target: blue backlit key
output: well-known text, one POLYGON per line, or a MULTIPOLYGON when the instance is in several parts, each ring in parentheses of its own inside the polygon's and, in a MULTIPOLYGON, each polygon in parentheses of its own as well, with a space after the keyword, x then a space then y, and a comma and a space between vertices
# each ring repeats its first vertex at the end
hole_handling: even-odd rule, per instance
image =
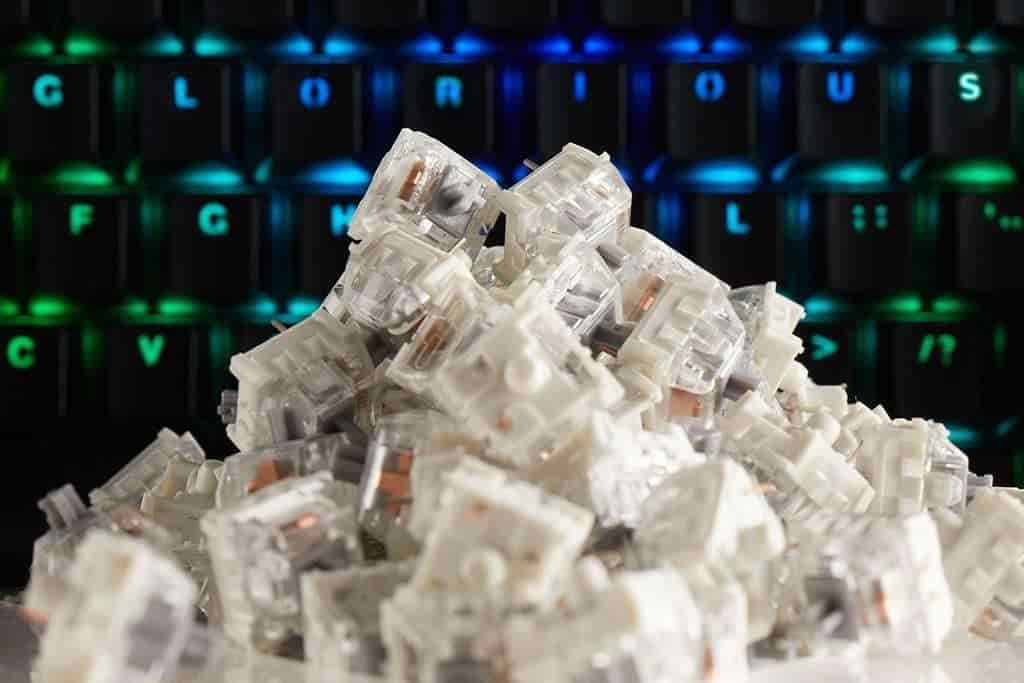
POLYGON ((130 264, 138 264, 139 207, 137 199, 127 197, 86 195, 61 195, 37 199, 31 208, 34 284, 36 292, 62 295, 79 302, 114 302, 127 289, 130 264))
POLYGON ((416 63, 407 65, 403 71, 403 126, 426 132, 463 154, 482 154, 492 150, 494 143, 494 71, 492 66, 484 64, 439 64, 416 63))
POLYGON ((65 328, 50 326, 0 326, 0 414, 7 416, 42 418, 67 414, 68 377, 74 349, 74 336, 65 328))
POLYGON ((945 323, 900 322, 879 325, 879 362, 881 395, 887 398, 886 407, 894 417, 923 417, 967 421, 982 415, 985 404, 984 396, 991 355, 991 328, 978 321, 945 323))
POLYGON ((1008 65, 992 62, 969 62, 965 63, 936 63, 929 67, 928 149, 934 155, 941 158, 975 158, 1007 155, 1009 145, 1014 107, 1012 106, 1009 69, 1008 65))
POLYGON ((757 136, 757 104, 755 69, 751 64, 738 63, 672 63, 666 69, 667 140, 669 151, 674 158, 685 160, 697 160, 719 157, 744 156, 754 152, 757 136))
POLYGON ((169 292, 225 304, 240 303, 253 294, 259 285, 260 261, 260 248, 267 211, 265 198, 251 195, 190 195, 169 198, 165 203, 166 253, 168 270, 167 287, 169 292))
POLYGON ((605 151, 615 155, 626 143, 627 112, 626 100, 628 71, 625 65, 549 63, 541 66, 537 71, 538 140, 540 153, 546 158, 558 152, 567 142, 574 142, 599 153, 605 151))
POLYGON ((205 382, 208 359, 208 336, 202 328, 165 325, 132 325, 107 328, 104 335, 107 382, 107 404, 110 415, 118 418, 188 416, 196 414, 201 392, 208 393, 205 382))
POLYGON ((8 122, 8 153, 13 160, 30 162, 68 159, 83 160, 98 160, 109 152, 112 117, 111 71, 105 66, 81 64, 48 64, 36 62, 11 65, 7 74, 8 122))
POLYGON ((164 0, 134 0, 127 2, 120 0, 70 0, 68 8, 70 21, 75 30, 92 31, 107 35, 120 36, 140 35, 153 32, 159 28, 164 19, 164 0))
POLYGON ((798 151, 802 158, 814 160, 873 157, 881 155, 886 125, 884 87, 886 80, 884 67, 874 64, 801 64, 798 73, 798 151))
POLYGON ((209 160, 229 160, 234 154, 236 129, 236 95, 235 71, 228 64, 217 62, 194 62, 190 63, 146 63, 140 69, 141 148, 143 160, 158 162, 183 162, 209 160))
POLYGON ((692 231, 695 261, 733 286, 742 286, 780 279, 782 263, 782 241, 776 196, 769 193, 747 194, 701 194, 694 198, 692 231))
POLYGON ((825 385, 851 383, 856 366, 856 338, 855 327, 848 322, 836 321, 804 321, 796 328, 796 334, 802 338, 805 350, 800 360, 808 369, 818 384, 825 385))
POLYGON ((956 212, 958 283, 964 289, 981 292, 996 292, 1024 289, 1024 195, 1016 193, 962 195, 958 200, 956 212))
POLYGON ((286 33, 296 28, 297 16, 297 0, 260 0, 256 2, 249 0, 204 0, 202 4, 202 15, 205 24, 235 34, 250 34, 256 36, 262 36, 286 33))
POLYGON ((297 256, 298 287, 300 292, 318 299, 323 298, 338 281, 347 263, 351 241, 348 235, 348 226, 360 199, 358 195, 308 195, 298 199, 295 229, 297 256))
POLYGON ((912 195, 897 193, 876 193, 872 194, 833 194, 826 199, 824 208, 825 282, 828 289, 851 293, 892 290, 897 291, 911 286, 912 242, 912 195))
POLYGON ((361 91, 362 71, 360 66, 353 64, 281 64, 274 69, 271 79, 272 152, 275 159, 287 162, 310 162, 351 156, 360 151, 362 144, 363 116, 361 91))

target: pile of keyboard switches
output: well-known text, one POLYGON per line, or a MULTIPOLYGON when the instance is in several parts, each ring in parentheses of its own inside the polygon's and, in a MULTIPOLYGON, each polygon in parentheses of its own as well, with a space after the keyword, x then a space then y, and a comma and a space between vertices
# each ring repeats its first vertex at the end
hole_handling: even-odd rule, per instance
POLYGON ((230 362, 239 387, 224 393, 220 413, 238 453, 213 461, 191 437, 166 430, 84 503, 69 484, 40 501, 52 529, 37 541, 23 613, 42 634, 35 670, 37 683, 135 683, 177 680, 435 683, 665 683, 744 681, 753 658, 936 652, 952 638, 1024 639, 1024 493, 975 475, 943 425, 923 419, 899 419, 849 400, 845 386, 817 386, 797 359, 803 346, 794 332, 804 310, 769 284, 733 289, 630 221, 631 193, 609 158, 570 144, 507 191, 441 142, 405 129, 381 163, 351 222, 352 258, 318 311, 230 362), (488 234, 503 222, 504 246, 484 246, 488 234))

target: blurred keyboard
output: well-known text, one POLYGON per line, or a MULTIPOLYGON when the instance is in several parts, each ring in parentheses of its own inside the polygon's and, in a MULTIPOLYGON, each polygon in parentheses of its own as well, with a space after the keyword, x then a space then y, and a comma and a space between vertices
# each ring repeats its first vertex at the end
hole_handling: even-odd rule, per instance
POLYGON ((213 457, 232 452, 214 411, 230 355, 271 336, 270 320, 291 322, 311 313, 342 271, 348 254, 347 224, 377 162, 402 126, 434 134, 508 186, 524 175, 523 159, 542 161, 570 141, 611 153, 634 190, 634 220, 736 286, 775 279, 786 294, 806 305, 805 360, 820 383, 848 382, 851 396, 901 416, 921 415, 944 420, 979 472, 994 472, 997 483, 1024 485, 1024 427, 1021 423, 1024 337, 1024 155, 1024 1, 606 0, 443 0, 4 0, 0 5, 0 404, 0 447, 21 472, 5 523, 10 584, 18 580, 43 521, 34 504, 43 492, 71 480, 86 492, 153 438, 160 425, 193 430, 213 457))

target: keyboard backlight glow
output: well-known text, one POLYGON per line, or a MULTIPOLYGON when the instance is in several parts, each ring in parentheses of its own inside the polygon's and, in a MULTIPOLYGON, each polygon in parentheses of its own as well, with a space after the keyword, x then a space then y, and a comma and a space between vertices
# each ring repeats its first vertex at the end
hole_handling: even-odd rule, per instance
POLYGON ((42 57, 51 56, 56 52, 53 43, 48 39, 43 36, 30 36, 14 48, 14 53, 20 56, 33 57, 42 57))
POLYGON ((969 313, 975 309, 975 305, 970 301, 961 297, 953 296, 943 296, 935 299, 932 303, 932 311, 938 314, 958 314, 969 313))
POLYGON ((277 305, 274 300, 266 296, 259 296, 242 306, 240 310, 246 315, 262 319, 268 318, 277 312, 277 305))
POLYGON ((713 160, 699 163, 684 171, 679 175, 679 179, 686 182, 715 185, 744 185, 757 183, 760 178, 759 172, 750 162, 742 160, 713 160))
POLYGON ((572 50, 572 46, 571 42, 567 37, 560 35, 555 35, 539 40, 534 46, 533 51, 538 54, 552 56, 559 56, 568 55, 572 50))
POLYGON ((934 55, 944 54, 948 54, 956 52, 959 46, 955 33, 951 29, 943 28, 915 40, 911 45, 911 49, 918 52, 934 55))
POLYGON ((210 187, 228 187, 241 184, 244 179, 243 175, 229 167, 218 163, 210 163, 196 166, 182 171, 177 177, 179 182, 183 184, 210 187))
POLYGON ((370 180, 370 175, 362 166, 350 160, 342 160, 338 161, 319 164, 312 166, 299 176, 301 180, 307 183, 337 185, 351 187, 362 187, 368 184, 370 180))
POLYGON ((466 56, 480 56, 491 52, 495 49, 490 42, 483 38, 470 33, 464 33, 459 35, 454 39, 453 46, 454 52, 459 55, 466 56))
POLYGON ((828 52, 830 45, 828 36, 819 28, 814 28, 799 33, 784 42, 783 47, 789 51, 804 54, 819 54, 828 52))
POLYGON ((184 297, 166 297, 157 302, 157 310, 159 315, 173 317, 180 317, 200 314, 203 310, 203 306, 195 300, 184 297))
POLYGON ((987 161, 967 161, 958 163, 949 167, 941 174, 940 179, 949 183, 973 185, 996 184, 1005 184, 1017 182, 1017 175, 1014 169, 1008 162, 991 160, 987 161))
POLYGON ((842 162, 825 165, 819 168, 812 174, 810 179, 822 183, 842 185, 851 185, 881 183, 887 182, 889 175, 886 169, 880 164, 876 162, 842 162))
POLYGON ((101 37, 86 33, 71 33, 66 39, 64 45, 64 50, 68 55, 78 57, 84 57, 111 54, 113 47, 109 42, 102 39, 101 37))
POLYGON ((326 37, 323 48, 325 53, 332 56, 348 57, 363 54, 366 50, 366 46, 359 41, 351 37, 340 34, 334 34, 326 37))
POLYGON ((0 297, 0 317, 10 317, 17 316, 19 311, 18 303, 10 299, 0 297))
POLYGON ((666 40, 661 44, 660 49, 664 51, 679 54, 697 54, 701 49, 701 42, 698 36, 690 31, 686 31, 671 37, 666 40))
POLYGON ((35 317, 53 317, 66 315, 72 312, 72 307, 66 299, 54 296, 43 295, 33 298, 29 304, 29 314, 35 317))
POLYGON ((208 57, 224 56, 236 53, 239 49, 239 45, 233 40, 227 36, 213 31, 205 31, 198 36, 195 41, 195 51, 199 56, 208 57))
POLYGON ((48 176, 49 182, 64 185, 71 185, 95 187, 105 187, 113 184, 113 178, 107 171, 95 166, 82 163, 70 162, 59 167, 48 176))
POLYGON ((620 49, 619 43, 611 38, 603 34, 596 33, 588 36, 583 42, 583 52, 588 54, 599 55, 606 55, 614 53, 620 49))
POLYGON ((321 301, 309 297, 296 297, 287 303, 287 312, 289 316, 293 316, 299 318, 304 318, 310 315, 320 307, 321 301))
POLYGON ((878 304, 878 310, 881 312, 899 315, 913 315, 921 312, 922 308, 922 299, 917 293, 906 293, 889 297, 885 299, 878 304))

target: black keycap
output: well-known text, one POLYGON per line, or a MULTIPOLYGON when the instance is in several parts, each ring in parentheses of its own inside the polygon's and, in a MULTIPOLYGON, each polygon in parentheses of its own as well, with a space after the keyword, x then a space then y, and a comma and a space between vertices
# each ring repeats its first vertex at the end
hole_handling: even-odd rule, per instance
POLYGON ((197 409, 206 347, 201 329, 182 326, 154 325, 112 327, 108 329, 105 338, 108 402, 110 415, 117 417, 146 417, 195 415, 197 409))
POLYGON ((675 63, 668 66, 666 73, 667 85, 667 138, 669 152, 677 159, 690 160, 747 155, 754 150, 757 135, 756 90, 755 71, 753 65, 738 63, 675 63))
POLYGON ((335 22, 345 28, 370 31, 408 28, 426 21, 426 0, 334 0, 332 5, 335 22))
POLYGON ((931 65, 929 75, 930 96, 929 119, 929 150, 937 156, 949 158, 966 158, 1006 155, 1009 146, 1012 121, 1012 106, 1008 67, 1001 63, 948 63, 931 65))
POLYGON ((804 64, 799 67, 798 84, 798 152, 805 159, 831 159, 868 157, 881 155, 885 128, 883 86, 886 82, 884 67, 873 64, 804 64))
POLYGON ((0 295, 14 295, 17 283, 16 278, 17 270, 16 247, 10 201, 0 201, 0 295))
POLYGON ((275 159, 291 162, 309 162, 351 156, 360 150, 362 143, 362 106, 361 67, 353 64, 331 64, 315 65, 289 64, 276 67, 272 76, 272 151, 275 159))
POLYGON ((803 340, 805 350, 799 359, 808 369, 815 382, 822 385, 851 383, 856 366, 856 329, 854 325, 842 321, 828 322, 801 322, 795 333, 803 340))
POLYGON ((31 11, 32 0, 7 0, 4 2, 0 3, 0 34, 10 35, 25 32, 32 20, 31 11))
POLYGON ((1003 26, 1014 28, 1019 28, 1024 26, 1024 0, 996 0, 995 5, 995 13, 996 23, 1003 26))
POLYGON ((65 414, 67 401, 67 382, 72 352, 71 334, 64 328, 52 326, 5 326, 0 326, 0 406, 0 415, 9 416, 46 418, 65 414))
POLYGON ((738 194, 709 194, 697 195, 694 200, 693 225, 693 241, 695 261, 733 286, 743 286, 778 279, 781 272, 782 250, 782 232, 779 226, 778 206, 775 195, 768 193, 738 194))
POLYGON ((123 35, 133 35, 149 33, 157 29, 164 19, 164 0, 131 0, 127 3, 123 0, 69 0, 69 16, 71 24, 75 29, 96 31, 104 34, 123 35))
POLYGON ((264 198, 255 196, 190 195, 169 198, 164 209, 167 235, 168 280, 167 285, 170 292, 221 303, 238 303, 247 299, 257 290, 259 270, 259 250, 266 210, 264 198))
POLYGON ((772 29, 796 27, 805 24, 815 22, 820 12, 820 2, 816 0, 779 0, 775 1, 755 0, 732 0, 733 14, 736 23, 747 27, 772 29))
POLYGON ((885 28, 917 28, 935 24, 947 23, 955 17, 955 0, 865 0, 864 15, 867 24, 885 28))
POLYGON ((348 236, 348 227, 360 198, 354 195, 309 195, 302 197, 298 223, 295 228, 297 253, 298 285, 302 293, 318 298, 325 297, 341 276, 348 259, 351 240, 348 236))
POLYGON ((842 194, 829 196, 825 204, 825 257, 826 285, 828 289, 852 293, 903 289, 911 286, 912 198, 909 194, 880 193, 876 194, 842 194))
POLYGON ((139 208, 137 201, 113 196, 61 195, 35 200, 32 211, 32 234, 34 250, 34 282, 37 292, 59 294, 81 302, 113 302, 126 286, 129 256, 129 244, 139 227, 137 219, 139 208))
POLYGON ((110 71, 104 67, 83 64, 65 65, 34 63, 13 64, 8 71, 7 94, 8 152, 15 161, 95 160, 102 156, 108 141, 112 113, 111 104, 110 71))
POLYGON ((881 394, 886 397, 886 406, 894 417, 927 417, 942 420, 968 421, 982 415, 984 386, 987 362, 991 355, 991 329, 974 321, 955 323, 894 323, 879 325, 879 367, 883 374, 881 378, 881 394))
POLYGON ((693 3, 689 0, 601 0, 601 21, 609 26, 618 29, 672 28, 690 21, 693 3))
POLYGON ((625 145, 627 121, 626 95, 627 91, 627 70, 625 66, 610 64, 552 64, 543 64, 538 71, 537 89, 538 97, 538 138, 540 151, 546 157, 557 153, 567 142, 574 142, 597 152, 614 153, 625 145))
POLYGON ((483 64, 462 65, 456 64, 431 64, 418 63, 408 65, 403 72, 403 92, 404 126, 424 131, 464 154, 476 154, 490 151, 494 144, 494 72, 491 66, 483 64))
POLYGON ((232 105, 235 91, 234 75, 231 67, 224 63, 204 62, 200 63, 150 63, 142 66, 140 84, 142 142, 142 155, 145 160, 160 162, 182 162, 230 158, 233 152, 235 119, 232 105))
POLYGON ((990 292, 1024 288, 1024 194, 963 195, 957 202, 957 247, 958 280, 960 287, 973 291, 990 292))
POLYGON ((511 32, 541 30, 552 26, 558 22, 559 18, 558 0, 518 0, 514 2, 494 2, 494 0, 467 0, 467 16, 469 24, 487 29, 513 31, 511 32))
POLYGON ((285 33, 295 28, 296 22, 296 0, 260 0, 256 3, 249 0, 203 0, 203 18, 207 24, 230 32, 263 35, 285 33))

